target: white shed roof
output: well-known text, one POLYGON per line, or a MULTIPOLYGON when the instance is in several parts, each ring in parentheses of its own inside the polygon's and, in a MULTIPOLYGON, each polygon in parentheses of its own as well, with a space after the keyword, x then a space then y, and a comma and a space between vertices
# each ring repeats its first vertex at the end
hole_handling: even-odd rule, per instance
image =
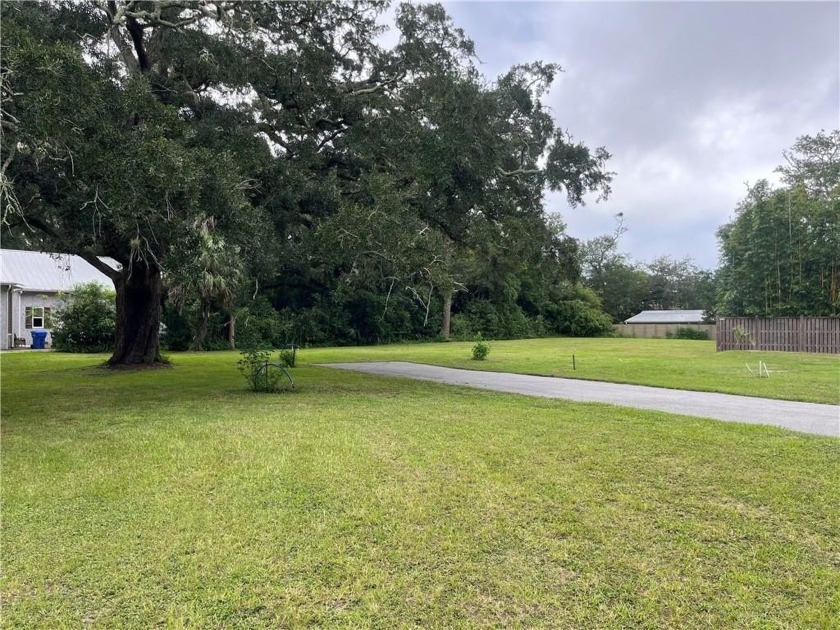
POLYGON ((669 323, 684 324, 699 324, 704 323, 703 316, 705 311, 701 310, 646 310, 624 321, 627 324, 665 324, 669 323))
MULTIPOLYGON (((73 285, 95 281, 113 289, 113 281, 80 257, 75 255, 13 250, 0 250, 0 284, 12 284, 17 285, 28 291, 58 292, 68 291, 73 285)), ((99 257, 102 261, 115 269, 120 269, 120 264, 111 258, 99 257)))

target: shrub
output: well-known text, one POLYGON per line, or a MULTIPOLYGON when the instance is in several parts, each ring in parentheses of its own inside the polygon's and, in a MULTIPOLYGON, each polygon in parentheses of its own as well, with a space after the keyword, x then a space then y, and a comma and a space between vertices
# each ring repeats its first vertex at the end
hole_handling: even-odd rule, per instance
POLYGON ((293 346, 286 348, 280 350, 280 362, 285 366, 289 368, 294 368, 296 361, 296 346, 293 346))
POLYGON ((64 297, 64 306, 57 310, 55 327, 52 332, 53 346, 59 351, 77 353, 110 351, 114 348, 116 324, 115 293, 97 282, 75 285, 69 294, 64 297))
POLYGON ((280 389, 282 374, 278 369, 266 369, 271 357, 271 350, 256 348, 251 348, 240 352, 242 358, 237 362, 238 368, 245 378, 251 390, 257 392, 274 392, 280 389))
POLYGON ((692 328, 677 328, 676 332, 667 331, 666 336, 668 338, 690 340, 708 340, 710 339, 708 331, 692 328))
POLYGON ((476 342, 472 349, 472 360, 485 360, 489 353, 490 349, 489 345, 482 337, 481 333, 478 333, 475 338, 476 342))
POLYGON ((558 294, 553 300, 542 302, 539 306, 543 318, 546 331, 555 334, 579 337, 590 337, 607 335, 612 333, 612 321, 610 316, 603 312, 600 300, 592 290, 580 284, 559 287, 558 294))
POLYGON ((528 317, 517 304, 497 304, 485 299, 473 299, 462 312, 452 316, 451 333, 455 339, 471 340, 477 331, 482 331, 487 338, 494 339, 518 339, 544 335, 544 322, 528 317))
POLYGON ((569 300, 557 304, 554 313, 557 331, 561 334, 576 337, 593 337, 607 334, 612 331, 612 325, 611 318, 602 311, 581 300, 569 300))

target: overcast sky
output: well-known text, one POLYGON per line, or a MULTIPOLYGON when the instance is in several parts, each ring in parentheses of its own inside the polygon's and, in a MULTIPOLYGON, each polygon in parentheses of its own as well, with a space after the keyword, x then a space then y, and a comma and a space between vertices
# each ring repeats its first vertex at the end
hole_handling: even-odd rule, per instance
POLYGON ((623 212, 628 229, 619 247, 641 262, 663 255, 693 258, 700 267, 712 268, 717 265, 716 228, 731 218, 734 207, 745 195, 745 183, 774 178, 773 171, 798 136, 840 127, 840 2, 498 2, 464 1, 444 3, 453 20, 474 40, 484 75, 493 79, 511 65, 536 60, 559 62, 564 69, 547 99, 558 125, 590 146, 605 146, 613 155, 609 169, 618 172, 609 201, 569 209, 562 195, 550 196, 547 207, 562 213, 572 236, 585 239, 614 230, 614 213, 623 212))

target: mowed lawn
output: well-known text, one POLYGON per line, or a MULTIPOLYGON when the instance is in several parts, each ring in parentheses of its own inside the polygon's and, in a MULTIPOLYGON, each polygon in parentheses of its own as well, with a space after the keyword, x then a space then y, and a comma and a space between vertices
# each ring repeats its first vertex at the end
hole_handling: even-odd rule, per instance
MULTIPOLYGON (((510 627, 581 628, 825 628, 840 627, 840 440, 803 435, 769 427, 739 425, 601 405, 537 399, 335 371, 305 365, 315 359, 372 358, 367 349, 302 351, 297 393, 259 395, 245 392, 234 353, 174 355, 171 369, 111 373, 96 367, 102 355, 10 354, 2 356, 2 618, 4 627, 59 628, 510 627)), ((491 361, 503 355, 500 342, 491 351, 491 361)))
POLYGON ((714 341, 623 338, 552 338, 509 341, 490 341, 490 356, 484 361, 471 360, 472 343, 464 342, 387 345, 358 348, 330 348, 306 350, 301 357, 307 363, 334 361, 410 361, 452 367, 636 384, 699 391, 706 391, 819 403, 840 404, 840 355, 744 351, 716 352, 714 341), (765 363, 770 373, 770 378, 757 378, 759 360, 765 363))

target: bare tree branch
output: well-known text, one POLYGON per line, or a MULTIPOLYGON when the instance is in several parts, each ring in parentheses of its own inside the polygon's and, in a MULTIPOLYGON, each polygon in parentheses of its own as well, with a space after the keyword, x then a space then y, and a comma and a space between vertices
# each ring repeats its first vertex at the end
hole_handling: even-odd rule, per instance
POLYGON ((524 169, 522 168, 511 171, 506 171, 500 167, 496 166, 496 171, 501 175, 507 177, 512 177, 522 175, 533 175, 540 174, 542 171, 539 169, 524 169))

